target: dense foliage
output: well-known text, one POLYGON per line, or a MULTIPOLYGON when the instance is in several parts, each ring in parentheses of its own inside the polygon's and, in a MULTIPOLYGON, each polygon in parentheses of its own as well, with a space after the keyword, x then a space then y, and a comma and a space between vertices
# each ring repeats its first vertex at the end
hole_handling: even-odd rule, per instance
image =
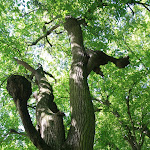
MULTIPOLYGON (((132 149, 133 144, 138 145, 139 149, 145 150, 150 148, 150 61, 150 0, 133 1, 127 0, 105 0, 101 1, 97 0, 72 0, 68 1, 64 0, 1 0, 0 7, 0 84, 1 84, 0 91, 0 149, 20 149, 20 147, 24 149, 36 149, 30 141, 24 134, 24 129, 15 106, 11 98, 6 90, 6 81, 10 74, 19 74, 25 76, 31 74, 27 70, 20 66, 14 61, 14 57, 21 59, 27 62, 36 69, 40 62, 43 66, 44 70, 50 73, 56 78, 57 82, 48 76, 47 77, 50 83, 53 85, 55 100, 60 110, 65 113, 64 121, 66 133, 69 130, 70 124, 69 89, 69 75, 71 60, 71 50, 67 33, 64 29, 63 24, 66 15, 70 15, 76 18, 84 19, 85 22, 82 26, 85 47, 94 50, 100 50, 116 58, 122 57, 128 55, 130 59, 130 63, 125 69, 119 69, 112 63, 100 67, 105 77, 98 75, 93 72, 88 76, 88 81, 95 110, 96 120, 95 140, 94 147, 95 150, 106 149, 122 149, 127 150, 132 149), (45 25, 48 31, 53 28, 57 25, 59 26, 48 35, 49 44, 45 38, 40 39, 35 45, 36 40, 43 36, 42 29, 45 25), (12 130, 13 128, 17 133, 12 130)), ((35 100, 32 96, 28 102, 28 108, 34 124, 36 126, 35 113, 35 100)), ((37 92, 37 87, 33 82, 33 93, 37 92)))

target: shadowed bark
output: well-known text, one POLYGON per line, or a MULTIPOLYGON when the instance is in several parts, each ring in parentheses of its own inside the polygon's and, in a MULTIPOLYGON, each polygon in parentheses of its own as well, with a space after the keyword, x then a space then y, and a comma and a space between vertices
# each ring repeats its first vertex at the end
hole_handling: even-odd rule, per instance
POLYGON ((112 62, 119 68, 125 68, 130 62, 129 63, 129 58, 128 56, 126 57, 121 58, 117 59, 113 57, 109 56, 103 52, 102 51, 98 51, 98 50, 95 51, 88 49, 86 51, 89 58, 88 60, 87 69, 88 74, 90 74, 91 71, 95 71, 94 72, 101 75, 102 77, 103 75, 103 74, 99 67, 101 66, 99 65, 104 65, 108 63, 108 62, 112 62))
POLYGON ((25 77, 17 75, 13 75, 12 77, 11 75, 7 81, 7 89, 10 95, 12 96, 16 106, 18 110, 23 124, 26 132, 30 139, 36 147, 40 150, 52 150, 43 140, 40 135, 37 131, 33 125, 29 114, 27 108, 27 101, 32 93, 31 84, 25 77))
POLYGON ((83 44, 83 40, 82 33, 80 25, 76 19, 69 16, 66 19, 65 26, 64 26, 67 31, 70 38, 72 54, 72 62, 70 76, 70 97, 71 117, 72 121, 71 122, 71 127, 68 136, 67 140, 64 146, 65 148, 63 149, 78 150, 87 150, 85 149, 92 150, 93 148, 94 136, 95 124, 94 111, 87 82, 87 64, 88 58, 85 50, 83 44))
MULTIPOLYGON (((54 98, 52 86, 49 84, 42 70, 36 70, 33 68, 27 63, 23 61, 19 60, 15 58, 15 59, 17 62, 17 63, 22 65, 30 71, 31 71, 33 75, 35 75, 36 80, 39 88, 39 92, 37 98, 36 114, 36 118, 38 129, 40 133, 41 138, 45 141, 45 145, 49 145, 53 150, 57 150, 60 149, 65 140, 65 135, 63 122, 63 118, 64 114, 59 111, 54 101, 54 98)), ((26 108, 22 109, 20 102, 21 101, 16 101, 20 103, 15 106, 17 106, 20 113, 21 119, 22 117, 22 122, 24 122, 26 126, 26 130, 28 131, 29 130, 26 122, 32 124, 30 117, 27 110, 27 100, 29 99, 26 99, 26 103, 24 104, 26 108), (31 121, 26 121, 29 120, 31 121)), ((25 88, 21 91, 22 94, 26 95, 25 91, 27 87, 23 87, 25 88)), ((34 135, 31 131, 31 133, 27 132, 27 134, 31 134, 31 137, 34 137, 34 135)), ((22 101, 22 98, 18 98, 21 99, 22 101)), ((35 136, 37 136, 36 133, 35 136)), ((37 144, 34 145, 37 146, 37 144)), ((21 92, 16 92, 19 93, 21 92)), ((36 130, 35 133, 37 132, 36 130)))

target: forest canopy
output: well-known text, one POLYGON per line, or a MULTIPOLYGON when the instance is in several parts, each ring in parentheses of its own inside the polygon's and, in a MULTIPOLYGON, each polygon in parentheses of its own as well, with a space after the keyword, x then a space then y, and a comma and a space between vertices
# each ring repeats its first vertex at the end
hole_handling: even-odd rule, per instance
POLYGON ((0 149, 5 150, 33 149, 50 150, 55 150, 59 149, 64 150, 101 150, 106 149, 121 150, 145 150, 150 148, 150 47, 150 0, 44 0, 1 0, 0 7, 0 102, 0 149))

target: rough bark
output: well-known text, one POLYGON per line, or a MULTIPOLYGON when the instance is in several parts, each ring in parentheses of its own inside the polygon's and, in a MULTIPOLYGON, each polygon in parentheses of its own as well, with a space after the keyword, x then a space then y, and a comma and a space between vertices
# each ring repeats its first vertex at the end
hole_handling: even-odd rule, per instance
POLYGON ((40 150, 51 150, 51 149, 43 140, 33 125, 29 114, 27 108, 27 101, 29 98, 32 92, 31 88, 31 84, 27 79, 23 77, 18 75, 13 75, 15 76, 10 76, 10 77, 7 81, 7 89, 9 93, 13 98, 16 106, 18 110, 23 124, 26 132, 30 139, 36 147, 40 150))
MULTIPOLYGON (((54 101, 54 98, 52 86, 49 84, 44 74, 43 70, 39 70, 39 69, 36 70, 30 66, 30 65, 23 61, 16 59, 17 63, 22 65, 30 71, 31 71, 34 76, 35 74, 36 82, 38 85, 39 89, 39 93, 37 97, 36 116, 37 124, 39 132, 41 137, 45 143, 45 145, 49 145, 49 146, 52 150, 56 150, 60 149, 65 140, 65 135, 63 121, 63 113, 60 112, 57 107, 54 101)), ((19 109, 20 115, 21 113, 22 122, 29 122, 26 120, 30 120, 29 115, 23 115, 28 113, 27 110, 24 113, 24 109, 20 109, 22 107, 19 107, 19 109)), ((30 126, 25 126, 27 127, 26 130, 30 130, 27 128, 30 126)), ((30 135, 34 137, 38 135, 30 135)), ((33 122, 29 123, 32 124, 32 123, 33 122)), ((28 131, 27 134, 29 133, 30 134, 28 131)))
POLYGON ((95 71, 94 72, 101 75, 102 76, 103 76, 103 72, 101 71, 99 67, 101 66, 99 65, 104 65, 108 63, 108 62, 112 62, 119 68, 125 68, 125 66, 126 66, 130 63, 129 61, 129 57, 127 56, 128 57, 123 57, 122 59, 122 57, 118 59, 113 57, 109 56, 103 52, 102 51, 98 51, 98 50, 95 51, 88 49, 86 51, 89 58, 88 60, 87 69, 88 74, 90 74, 91 71, 95 71))
POLYGON ((71 113, 71 117, 72 121, 71 122, 71 126, 66 143, 65 142, 64 149, 67 150, 69 149, 74 150, 92 150, 93 148, 94 135, 95 127, 95 122, 93 106, 91 100, 90 94, 87 82, 87 62, 88 58, 83 45, 83 41, 82 32, 80 26, 80 25, 77 20, 69 16, 70 17, 66 17, 65 28, 67 31, 70 38, 72 54, 72 62, 70 76, 70 99, 71 113))
MULTIPOLYGON (((87 81, 88 76, 92 70, 98 74, 103 75, 99 67, 106 64, 110 61, 114 63, 118 68, 123 68, 129 64, 129 57, 126 57, 117 59, 110 56, 100 51, 85 50, 83 43, 82 31, 80 25, 81 22, 71 16, 67 16, 65 21, 64 26, 67 31, 70 38, 72 55, 72 62, 70 76, 70 96, 71 118, 71 126, 66 141, 65 136, 63 121, 63 114, 58 109, 54 101, 54 98, 52 86, 48 83, 43 70, 36 70, 30 66, 30 65, 23 61, 16 59, 17 63, 23 65, 27 69, 32 72, 36 79, 39 89, 39 93, 37 97, 36 116, 37 123, 39 134, 35 129, 30 118, 27 108, 27 101, 29 97, 26 93, 26 85, 24 88, 20 87, 21 92, 24 97, 20 97, 17 92, 14 97, 13 95, 15 103, 18 109, 23 123, 26 131, 31 140, 38 149, 43 150, 61 150, 59 149, 68 150, 91 150, 93 149, 95 129, 95 119, 93 106, 92 102, 87 81), (28 98, 23 99, 26 94, 28 98)), ((15 94, 15 91, 11 92, 15 94)))
POLYGON ((37 124, 39 128, 41 136, 47 144, 53 148, 55 150, 60 149, 65 139, 65 135, 63 123, 63 113, 62 113, 58 110, 56 105, 53 101, 54 99, 53 92, 52 88, 45 77, 44 77, 40 79, 39 86, 39 91, 37 104, 36 111, 37 112, 36 114, 37 124))

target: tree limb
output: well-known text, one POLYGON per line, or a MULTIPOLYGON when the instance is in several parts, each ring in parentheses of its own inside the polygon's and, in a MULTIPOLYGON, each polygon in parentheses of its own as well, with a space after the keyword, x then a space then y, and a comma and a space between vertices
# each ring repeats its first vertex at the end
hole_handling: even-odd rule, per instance
POLYGON ((129 60, 129 56, 117 59, 111 56, 109 56, 103 52, 102 51, 98 51, 98 50, 95 51, 88 49, 86 51, 89 58, 88 60, 87 67, 87 72, 89 75, 92 70, 94 71, 94 72, 103 76, 103 74, 99 67, 101 66, 99 65, 104 65, 108 63, 109 61, 114 63, 118 68, 124 68, 130 63, 129 60))
MULTIPOLYGON (((23 61, 16 59, 17 63, 22 65, 34 74, 39 88, 39 92, 37 97, 36 114, 37 126, 39 127, 40 133, 42 140, 40 138, 40 141, 45 142, 45 146, 49 145, 48 146, 55 150, 56 149, 60 149, 60 148, 64 142, 65 138, 65 132, 63 122, 63 118, 64 114, 58 110, 56 103, 54 102, 54 98, 52 86, 49 83, 46 78, 42 68, 39 68, 36 70, 30 66, 30 65, 23 61)), ((37 143, 39 147, 41 146, 39 142, 34 140, 39 138, 35 129, 30 118, 27 108, 27 101, 28 97, 24 100, 27 100, 22 102, 22 99, 27 95, 24 91, 29 89, 27 87, 26 89, 26 84, 24 84, 25 87, 22 86, 22 81, 18 82, 18 78, 11 81, 14 82, 14 80, 18 83, 14 84, 14 88, 9 88, 11 89, 9 93, 13 95, 14 101, 18 109, 23 123, 27 133, 30 137, 30 138, 35 145, 35 147, 37 143), (32 131, 34 131, 34 136, 38 137, 37 138, 33 138, 32 131), (20 91, 15 90, 15 86, 19 87, 20 88, 16 88, 20 91), (31 125, 31 129, 29 128, 31 125), (21 97, 24 96, 23 98, 21 97)), ((11 87, 11 84, 8 84, 8 87, 11 87)), ((7 82, 7 83, 11 83, 12 82, 7 82)), ((40 149, 43 150, 45 149, 40 149)))
POLYGON ((133 15, 134 15, 134 11, 133 10, 128 3, 127 4, 133 15))
POLYGON ((19 64, 23 66, 34 74, 35 74, 36 70, 27 63, 23 61, 16 58, 13 59, 19 64))
POLYGON ((149 4, 143 3, 139 1, 134 1, 129 4, 138 4, 143 6, 144 7, 150 12, 150 9, 146 6, 150 6, 149 4))
POLYGON ((132 129, 135 140, 136 142, 136 137, 134 127, 134 123, 131 115, 130 108, 130 97, 132 89, 131 87, 129 90, 129 93, 127 97, 126 98, 127 112, 129 116, 130 121, 132 126, 132 129))

